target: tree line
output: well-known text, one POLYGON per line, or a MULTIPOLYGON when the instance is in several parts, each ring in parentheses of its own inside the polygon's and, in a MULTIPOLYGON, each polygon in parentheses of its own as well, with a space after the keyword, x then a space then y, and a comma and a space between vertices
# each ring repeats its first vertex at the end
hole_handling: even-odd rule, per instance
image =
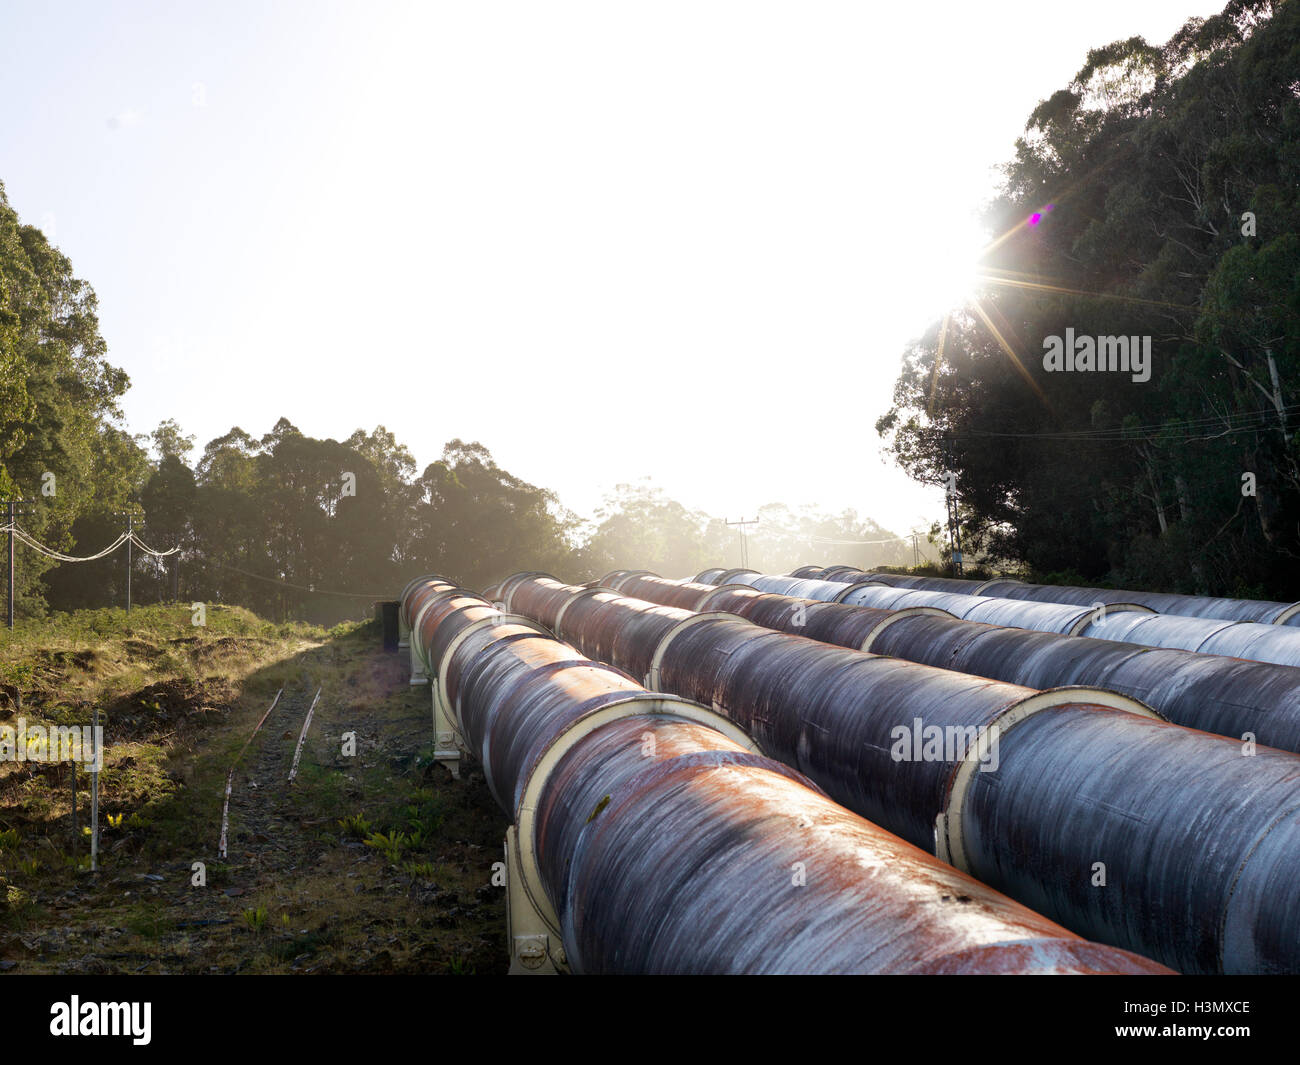
POLYGON ((1213 18, 1190 20, 1163 46, 1133 38, 1094 49, 1073 81, 1034 108, 987 217, 998 239, 987 255, 980 294, 908 348, 891 407, 876 424, 900 465, 921 482, 954 485, 965 546, 993 564, 1025 568, 1036 575, 1192 592, 1300 599, 1300 405, 1300 3, 1234 0, 1213 18), (1152 345, 1148 381, 1137 372, 1098 371, 1095 356, 1069 372, 1050 365, 1049 351, 1067 338, 1128 338, 1152 345))
MULTIPOLYGON (((724 521, 684 507, 647 482, 618 486, 595 516, 586 519, 565 508, 553 492, 526 482, 499 466, 482 443, 451 440, 437 460, 420 468, 408 448, 382 425, 338 440, 310 438, 284 417, 261 436, 236 427, 198 449, 176 420, 166 420, 147 436, 129 433, 118 405, 130 382, 107 358, 93 290, 36 227, 22 223, 0 184, 0 499, 25 499, 20 525, 44 544, 68 554, 90 555, 116 540, 132 513, 136 533, 152 548, 180 550, 164 560, 136 551, 130 569, 135 602, 171 600, 174 584, 180 600, 242 604, 269 618, 329 621, 368 614, 372 599, 393 597, 409 577, 435 571, 476 589, 518 570, 539 570, 580 582, 619 568, 651 569, 673 578, 740 561, 739 533, 724 521)), ((773 504, 763 508, 748 541, 751 566, 780 570, 811 561, 874 565, 911 561, 911 543, 872 543, 895 535, 850 510, 834 514, 773 504)), ((127 576, 125 548, 99 561, 60 564, 20 545, 15 585, 17 615, 124 604, 127 576)))

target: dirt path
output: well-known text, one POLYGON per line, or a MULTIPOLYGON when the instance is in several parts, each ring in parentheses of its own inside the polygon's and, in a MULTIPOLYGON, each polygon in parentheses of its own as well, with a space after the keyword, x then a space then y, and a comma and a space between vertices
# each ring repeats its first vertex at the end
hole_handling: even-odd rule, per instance
POLYGON ((284 693, 235 770, 230 806, 227 862, 217 860, 222 795, 230 762, 269 703, 246 696, 244 710, 187 762, 188 781, 172 810, 177 843, 148 842, 163 826, 146 829, 146 846, 108 844, 100 875, 77 875, 32 892, 32 906, 12 932, 0 931, 0 971, 91 973, 394 972, 493 973, 506 970, 503 890, 490 886, 492 863, 499 860, 505 822, 477 772, 470 771, 458 782, 432 761, 427 689, 408 686, 404 663, 366 642, 321 645, 294 657, 271 683, 283 683, 284 693), (323 687, 293 785, 287 780, 301 728, 318 685, 323 687), (396 853, 366 843, 377 832, 408 837, 396 853), (355 754, 346 754, 346 733, 354 734, 355 754))

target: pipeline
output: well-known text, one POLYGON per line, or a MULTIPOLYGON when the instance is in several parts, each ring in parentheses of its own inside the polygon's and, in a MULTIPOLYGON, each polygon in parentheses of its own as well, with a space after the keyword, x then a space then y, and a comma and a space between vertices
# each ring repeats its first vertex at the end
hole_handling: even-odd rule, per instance
POLYGON ((405 587, 399 599, 398 619, 399 623, 399 650, 405 646, 410 657, 411 685, 427 683, 427 665, 420 640, 410 638, 423 612, 441 599, 460 593, 465 590, 437 575, 427 575, 412 579, 405 587))
MULTIPOLYGON (((1148 607, 1159 614, 1300 627, 1300 602, 1283 602, 1109 589, 1090 587, 1032 584, 1009 578, 978 580, 870 572, 836 565, 815 574, 829 580, 871 580, 895 586, 963 594, 1081 605, 1134 603, 1148 607)), ((798 574, 809 576, 814 567, 802 567, 798 574)))
MULTIPOLYGON (((631 598, 648 599, 661 604, 691 610, 698 609, 698 602, 718 590, 718 585, 697 581, 678 581, 666 579, 653 574, 643 573, 612 580, 608 577, 601 579, 600 586, 631 598), (652 589, 656 594, 645 594, 652 589)), ((719 576, 726 571, 717 571, 719 576)))
POLYGON ((854 582, 844 573, 822 580, 750 573, 733 576, 734 581, 765 591, 886 609, 925 605, 943 609, 964 620, 1061 634, 1240 658, 1300 667, 1300 631, 1284 626, 1153 613, 1147 605, 1118 603, 1098 604, 1094 607, 979 596, 904 587, 872 581, 854 582))
POLYGON ((741 729, 717 713, 684 700, 647 691, 611 666, 593 662, 530 623, 514 620, 480 597, 452 596, 439 599, 438 616, 425 609, 411 635, 430 641, 423 655, 437 676, 462 740, 479 758, 492 795, 514 820, 506 862, 516 960, 536 969, 548 960, 578 972, 641 973, 1161 973, 1169 970, 1144 958, 1082 939, 830 801, 802 775, 760 754, 741 729))
POLYGON ((399 603, 399 618, 405 635, 409 634, 420 609, 432 598, 439 594, 456 589, 456 585, 434 576, 424 576, 411 580, 403 591, 399 603))
POLYGON ((932 606, 890 610, 800 599, 738 585, 708 591, 706 586, 641 577, 636 586, 638 597, 657 603, 669 602, 674 589, 704 590, 695 598, 693 610, 731 612, 762 626, 824 642, 1037 689, 1066 685, 1102 687, 1138 699, 1176 724, 1300 754, 1300 668, 1238 658, 962 621, 932 606))
MULTIPOLYGON (((647 686, 720 709, 755 738, 769 754, 806 774, 847 807, 1089 938, 1111 943, 1190 973, 1300 973, 1300 758, 1264 747, 1245 758, 1240 743, 1167 723, 1132 699, 1095 689, 1071 688, 1042 692, 829 645, 758 626, 729 614, 693 614, 670 625, 650 625, 634 659, 605 658, 631 671, 649 658, 647 686)), ((610 626, 629 632, 628 614, 671 610, 642 601, 586 595, 580 601, 610 626)), ((597 626, 589 620, 582 638, 590 645, 597 626)), ((568 609, 561 616, 561 637, 568 638, 568 609)))
POLYGON ((760 592, 748 585, 736 584, 718 587, 699 582, 674 581, 647 574, 624 584, 619 594, 657 604, 695 611, 720 611, 737 614, 763 627, 789 632, 822 642, 865 650, 876 629, 901 615, 921 614, 952 618, 949 612, 930 607, 916 607, 901 611, 845 606, 833 603, 760 592))
MULTIPOLYGON (((962 619, 1076 636, 1096 622, 1102 612, 1094 608, 987 598, 925 590, 914 590, 869 582, 849 582, 759 574, 751 571, 731 578, 735 583, 778 594, 890 610, 910 606, 925 605, 944 610, 962 619)), ((1148 608, 1132 604, 1114 604, 1104 609, 1104 614, 1137 613, 1152 617, 1148 608)))

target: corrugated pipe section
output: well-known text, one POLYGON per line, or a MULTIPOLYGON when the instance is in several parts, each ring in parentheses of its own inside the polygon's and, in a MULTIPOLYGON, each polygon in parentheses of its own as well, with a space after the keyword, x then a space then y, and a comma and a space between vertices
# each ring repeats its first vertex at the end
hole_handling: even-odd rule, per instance
POLYGON ((1136 603, 1147 607, 1159 614, 1300 627, 1300 602, 1295 603, 1084 587, 1031 584, 1008 578, 979 581, 966 579, 869 572, 836 565, 816 572, 815 567, 803 567, 794 573, 804 576, 814 575, 831 580, 872 580, 896 586, 955 593, 1088 606, 1097 603, 1136 603))
MULTIPOLYGON (((1043 692, 829 645, 760 627, 730 614, 704 613, 646 624, 639 647, 628 639, 605 659, 636 674, 648 659, 647 686, 718 708, 754 736, 768 753, 809 775, 844 805, 1090 938, 1114 943, 1189 973, 1300 972, 1300 757, 1261 747, 1248 757, 1238 742, 1169 724, 1131 698, 1095 689, 1071 688, 1043 692)), ((561 635, 567 638, 570 610, 587 607, 583 639, 599 646, 598 627, 638 632, 629 616, 661 617, 666 608, 642 601, 586 595, 560 616, 561 635)))
POLYGON ((537 628, 502 615, 486 600, 454 595, 436 617, 425 609, 418 631, 466 746, 482 763, 488 787, 516 824, 519 885, 555 934, 550 957, 578 972, 767 973, 1153 973, 1166 971, 1149 960, 1086 941, 833 803, 798 773, 762 755, 738 726, 700 705, 648 691, 609 665, 595 663, 537 628))

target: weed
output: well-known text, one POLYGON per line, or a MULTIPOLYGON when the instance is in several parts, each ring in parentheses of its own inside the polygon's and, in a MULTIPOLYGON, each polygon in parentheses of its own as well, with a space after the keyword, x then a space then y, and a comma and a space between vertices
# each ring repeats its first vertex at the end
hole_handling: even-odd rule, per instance
POLYGON ((365 839, 373 833, 370 824, 363 814, 358 813, 339 820, 338 824, 346 837, 358 839, 365 839))
POLYGON ((409 847, 410 843, 409 837, 406 833, 394 830, 387 834, 379 833, 374 833, 364 841, 366 845, 379 850, 388 860, 394 864, 400 863, 403 851, 409 847))

